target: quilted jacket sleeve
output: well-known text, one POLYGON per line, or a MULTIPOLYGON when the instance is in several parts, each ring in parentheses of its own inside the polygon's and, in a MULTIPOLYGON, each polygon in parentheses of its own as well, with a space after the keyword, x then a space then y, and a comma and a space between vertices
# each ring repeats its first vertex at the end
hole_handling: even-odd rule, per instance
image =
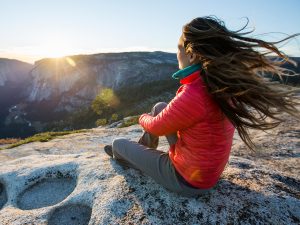
POLYGON ((206 112, 205 105, 204 101, 199 93, 194 93, 190 88, 185 85, 183 85, 181 90, 169 103, 159 114, 154 117, 148 114, 142 114, 139 118, 139 124, 148 132, 158 136, 169 135, 167 134, 175 133, 179 130, 185 129, 191 126, 200 120, 205 117, 206 112))

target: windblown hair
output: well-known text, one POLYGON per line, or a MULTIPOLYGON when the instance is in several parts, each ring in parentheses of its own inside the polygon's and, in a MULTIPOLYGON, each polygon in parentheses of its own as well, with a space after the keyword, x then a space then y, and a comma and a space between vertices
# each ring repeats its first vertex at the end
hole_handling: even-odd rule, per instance
POLYGON ((277 48, 277 44, 299 35, 295 34, 276 42, 269 42, 258 39, 244 36, 254 31, 241 32, 247 27, 248 23, 238 31, 231 31, 226 28, 224 22, 213 16, 196 18, 184 25, 182 30, 185 49, 186 53, 191 53, 196 54, 198 60, 202 63, 204 72, 203 77, 208 90, 223 112, 236 128, 241 138, 250 149, 255 151, 256 146, 250 138, 248 128, 261 130, 265 130, 274 128, 284 121, 279 115, 284 111, 300 120, 300 114, 297 105, 300 105, 296 98, 296 94, 300 92, 300 88, 295 88, 288 90, 286 85, 277 84, 266 78, 265 74, 269 74, 279 76, 282 81, 282 76, 293 76, 298 75, 294 71, 281 67, 285 63, 297 64, 277 48), (277 57, 268 56, 272 53, 277 57), (272 122, 269 118, 276 120, 272 122))

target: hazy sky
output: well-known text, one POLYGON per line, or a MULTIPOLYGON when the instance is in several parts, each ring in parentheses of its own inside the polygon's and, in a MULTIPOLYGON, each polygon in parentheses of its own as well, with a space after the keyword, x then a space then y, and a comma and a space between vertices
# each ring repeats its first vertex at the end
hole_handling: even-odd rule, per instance
MULTIPOLYGON (((0 26, 1 30, 0 41, 0 57, 14 58, 29 62, 42 58, 76 54, 87 54, 103 52, 142 51, 151 51, 158 50, 172 52, 176 52, 177 43, 183 25, 196 17, 210 15, 214 15, 225 21, 227 27, 234 30, 242 27, 246 21, 245 17, 249 18, 249 28, 255 28, 254 35, 270 32, 279 32, 290 34, 300 32, 300 0, 253 0, 249 1, 237 0, 205 0, 183 1, 169 0, 83 0, 0 0, 0 26)), ((281 49, 293 56, 300 56, 300 39, 299 36, 281 49)), ((267 40, 277 40, 286 36, 279 33, 270 33, 272 34, 257 36, 267 40)))

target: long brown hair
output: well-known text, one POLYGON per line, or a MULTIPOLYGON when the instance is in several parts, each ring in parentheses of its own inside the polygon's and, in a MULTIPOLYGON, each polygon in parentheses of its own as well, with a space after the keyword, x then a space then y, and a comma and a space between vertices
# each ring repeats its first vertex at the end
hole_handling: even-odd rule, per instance
POLYGON ((248 128, 265 130, 274 128, 284 121, 280 116, 280 113, 285 112, 300 120, 300 113, 296 107, 300 104, 294 96, 300 91, 300 87, 288 91, 285 85, 280 85, 270 81, 264 74, 268 73, 277 76, 282 80, 282 76, 293 76, 297 75, 294 71, 281 67, 285 63, 297 64, 287 56, 287 55, 278 49, 277 44, 299 35, 295 34, 276 42, 269 42, 258 39, 244 36, 254 31, 246 32, 241 32, 247 27, 248 23, 238 31, 232 31, 227 29, 223 21, 213 16, 195 18, 184 26, 182 31, 185 49, 186 53, 191 53, 196 54, 197 58, 203 65, 204 70, 203 77, 209 92, 218 104, 223 112, 236 128, 241 138, 244 142, 251 150, 255 150, 255 145, 252 141, 249 135, 248 128), (267 122, 267 117, 276 120, 272 122, 267 122), (270 53, 275 53, 276 57, 269 57, 270 53), (266 50, 264 53, 260 50, 266 50))

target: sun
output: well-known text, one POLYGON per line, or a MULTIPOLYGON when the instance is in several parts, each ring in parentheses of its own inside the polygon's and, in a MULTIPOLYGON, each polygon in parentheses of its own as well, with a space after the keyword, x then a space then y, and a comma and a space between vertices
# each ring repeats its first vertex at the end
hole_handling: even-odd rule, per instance
POLYGON ((41 55, 45 57, 56 58, 61 57, 72 54, 74 53, 74 49, 72 46, 72 40, 69 39, 60 35, 51 35, 44 39, 40 46, 35 50, 37 50, 36 54, 41 55))

